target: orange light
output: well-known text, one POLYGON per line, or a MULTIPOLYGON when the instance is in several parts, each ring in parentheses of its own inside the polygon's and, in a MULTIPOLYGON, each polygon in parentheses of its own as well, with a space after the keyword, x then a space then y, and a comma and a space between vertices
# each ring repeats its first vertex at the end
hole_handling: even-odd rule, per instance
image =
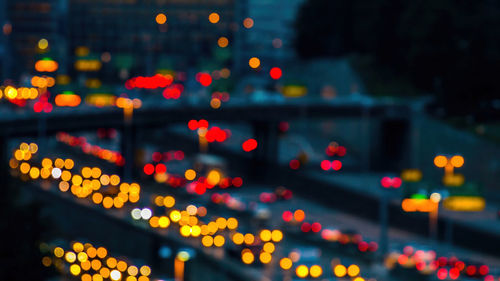
POLYGON ((39 72, 55 72, 58 68, 58 63, 55 61, 48 59, 42 59, 44 60, 40 60, 35 63, 35 69, 39 72))
POLYGON ((463 157, 459 155, 454 155, 450 160, 452 166, 456 168, 459 168, 463 166, 464 164, 464 159, 463 157))
POLYGON ((75 107, 81 104, 81 97, 77 95, 73 94, 60 94, 55 97, 55 102, 57 106, 61 106, 61 107, 65 106, 70 107, 75 107))
POLYGON ((261 63, 259 58, 255 57, 253 57, 249 59, 249 66, 254 69, 255 69, 259 67, 261 63))
POLYGON ((407 198, 402 201, 402 207, 403 211, 408 212, 430 212, 434 211, 438 207, 438 203, 431 201, 433 200, 427 199, 419 199, 407 198))
POLYGON ((218 40, 218 46, 222 48, 223 48, 227 47, 229 42, 227 38, 225 37, 220 37, 218 40))
POLYGON ((243 26, 248 29, 252 28, 254 24, 254 22, 252 18, 245 18, 243 22, 243 26))
POLYGON ((294 219, 299 222, 303 221, 305 219, 305 215, 304 211, 299 209, 294 212, 294 219))
POLYGON ((448 162, 448 160, 445 156, 441 155, 439 155, 434 158, 434 163, 436 167, 442 168, 446 166, 448 162))
POLYGON ((214 24, 218 22, 219 22, 220 18, 219 14, 214 12, 210 14, 208 18, 210 22, 214 24))
POLYGON ((165 14, 161 13, 159 13, 156 17, 155 19, 158 24, 165 24, 167 20, 167 18, 165 14))

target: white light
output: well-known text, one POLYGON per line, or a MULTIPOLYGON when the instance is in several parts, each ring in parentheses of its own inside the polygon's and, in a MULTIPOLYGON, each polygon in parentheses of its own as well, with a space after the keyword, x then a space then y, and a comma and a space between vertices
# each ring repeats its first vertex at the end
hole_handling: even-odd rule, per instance
POLYGON ((110 273, 110 277, 112 280, 116 280, 115 281, 120 279, 121 277, 121 273, 117 270, 112 270, 110 273))
POLYGON ((56 179, 58 179, 61 175, 61 169, 57 168, 53 168, 51 173, 53 178, 56 179))
POLYGON ((137 220, 141 219, 141 210, 139 208, 135 208, 131 211, 131 215, 133 219, 137 220))
POLYGON ((430 200, 434 202, 435 203, 436 203, 440 202, 441 198, 441 194, 434 192, 436 193, 432 193, 430 196, 430 200))
POLYGON ((152 211, 150 209, 146 208, 144 208, 144 210, 143 208, 140 214, 141 216, 144 220, 148 220, 152 215, 152 211))

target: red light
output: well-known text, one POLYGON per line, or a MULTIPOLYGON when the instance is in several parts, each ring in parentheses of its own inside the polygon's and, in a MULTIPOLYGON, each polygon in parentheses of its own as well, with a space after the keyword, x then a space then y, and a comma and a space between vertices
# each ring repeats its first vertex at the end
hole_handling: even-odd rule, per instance
POLYGON ((209 86, 212 82, 212 78, 209 74, 205 73, 200 73, 198 77, 198 80, 201 85, 205 87, 209 86))
POLYGON ((176 151, 175 150, 174 155, 175 160, 183 160, 185 156, 183 151, 176 151))
POLYGON ((443 280, 447 277, 448 274, 447 269, 443 268, 442 268, 438 270, 437 275, 438 279, 443 280))
POLYGON ((328 160, 323 160, 321 163, 321 168, 326 171, 327 170, 331 169, 332 167, 332 165, 330 161, 328 160))
POLYGON ((391 186, 392 182, 392 180, 388 177, 383 177, 381 180, 381 185, 385 188, 389 188, 391 186))
POLYGON ((238 177, 236 177, 232 179, 232 185, 236 187, 241 187, 243 183, 243 182, 242 178, 238 177))
POLYGON ((482 275, 487 275, 489 273, 489 269, 488 266, 484 265, 483 265, 479 267, 479 274, 482 275))
POLYGON ((333 160, 332 163, 332 169, 336 171, 340 170, 342 167, 342 162, 338 160, 333 160))
POLYGON ((202 183, 198 183, 200 182, 196 183, 194 190, 198 195, 201 195, 205 193, 206 191, 206 185, 202 183))
POLYGON ((402 182, 401 178, 397 177, 396 177, 392 179, 392 186, 395 188, 399 188, 401 186, 402 182))
POLYGON ((162 159, 162 154, 159 152, 154 152, 152 155, 152 160, 156 162, 160 162, 162 159))
POLYGON ((167 170, 165 165, 161 163, 159 164, 157 164, 155 169, 156 173, 161 174, 166 172, 166 170, 167 170))
POLYGON ((364 252, 368 250, 368 243, 364 241, 361 241, 358 245, 358 249, 362 252, 364 252))
POLYGON ((289 163, 290 168, 295 170, 299 169, 300 165, 300 162, 296 159, 292 159, 289 163))
POLYGON ((270 71, 270 75, 272 79, 277 80, 281 78, 282 74, 282 70, 278 67, 273 67, 270 71))
POLYGON ((460 273, 458 269, 456 268, 452 268, 451 270, 450 268, 449 275, 452 280, 453 280, 457 279, 460 275, 460 273))
POLYGON ((346 148, 343 146, 338 146, 336 149, 336 151, 337 155, 341 157, 345 156, 346 152, 346 148))
POLYGON ((198 129, 198 125, 199 126, 197 121, 195 120, 190 120, 188 123, 188 127, 190 130, 194 130, 198 129))
POLYGON ((322 226, 321 225, 320 223, 316 222, 314 222, 311 226, 311 230, 316 233, 320 231, 321 231, 322 226))
POLYGON ((308 222, 304 222, 301 226, 301 231, 303 232, 307 232, 311 231, 311 224, 307 223, 308 222))
POLYGON ((278 126, 278 128, 281 132, 285 132, 288 131, 290 126, 288 122, 280 122, 278 126))
POLYGON ((282 215, 283 220, 287 222, 290 222, 291 221, 293 217, 293 213, 290 211, 284 211, 282 215))
POLYGON ((147 175, 151 175, 153 174, 155 169, 153 165, 148 163, 148 164, 145 165, 143 171, 144 169, 144 173, 147 175))
POLYGON ((207 129, 209 125, 208 121, 203 119, 202 119, 198 121, 198 128, 203 128, 207 129))
POLYGON ((242 147, 245 152, 249 152, 257 148, 257 141, 254 139, 247 139, 242 145, 242 147))
POLYGON ((473 265, 469 265, 468 267, 467 265, 466 272, 469 276, 470 274, 470 276, 475 274, 477 270, 475 266, 473 265))

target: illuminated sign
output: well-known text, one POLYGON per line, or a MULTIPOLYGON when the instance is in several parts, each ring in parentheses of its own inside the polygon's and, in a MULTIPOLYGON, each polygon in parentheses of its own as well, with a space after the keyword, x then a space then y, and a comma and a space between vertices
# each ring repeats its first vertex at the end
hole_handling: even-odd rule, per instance
POLYGON ((485 207, 485 202, 484 198, 477 196, 451 196, 443 200, 443 205, 446 209, 454 211, 463 211, 467 212, 482 211, 485 207))
POLYGON ((423 199, 407 198, 402 201, 402 209, 406 212, 431 212, 436 211, 438 207, 438 203, 433 201, 430 199, 423 199))
POLYGON ((417 182, 421 180, 422 178, 422 173, 420 170, 416 169, 405 169, 407 170, 403 170, 401 174, 401 178, 405 181, 410 182, 417 182))

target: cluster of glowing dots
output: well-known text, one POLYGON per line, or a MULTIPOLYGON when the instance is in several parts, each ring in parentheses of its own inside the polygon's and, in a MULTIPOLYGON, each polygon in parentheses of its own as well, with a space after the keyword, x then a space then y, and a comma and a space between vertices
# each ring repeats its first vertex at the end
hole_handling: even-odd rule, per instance
POLYGON ((120 97, 116 99, 116 105, 118 108, 127 109, 136 109, 141 107, 142 106, 142 102, 140 99, 136 98, 132 99, 124 97, 120 97))
POLYGON ((125 202, 136 203, 140 197, 140 186, 136 183, 120 183, 120 177, 117 175, 112 175, 102 174, 102 170, 97 167, 83 167, 80 174, 70 172, 75 166, 73 159, 65 159, 57 158, 54 160, 47 158, 42 159, 41 164, 41 168, 31 165, 27 162, 39 148, 33 143, 29 145, 26 143, 22 143, 17 150, 14 151, 14 156, 9 163, 10 167, 14 169, 18 168, 22 175, 28 175, 32 180, 40 179, 47 179, 51 178, 59 181, 58 187, 60 191, 65 192, 69 191, 78 198, 90 198, 94 204, 101 204, 106 208, 122 208, 125 202), (101 193, 100 191, 103 186, 107 189, 101 193))
POLYGON ((346 152, 346 148, 344 146, 340 146, 337 142, 331 142, 327 147, 325 150, 326 155, 331 156, 336 156, 341 157, 345 156, 346 152))
POLYGON ((56 82, 54 78, 53 77, 42 75, 44 76, 36 76, 36 75, 32 77, 30 82, 33 87, 37 87, 41 89, 52 87, 54 86, 56 82))
POLYGON ((26 88, 28 87, 15 88, 11 86, 8 86, 3 89, 3 92, 1 88, 0 89, 0 99, 4 98, 8 100, 31 100, 36 99, 39 95, 39 90, 36 88, 26 88))
POLYGON ((275 244, 280 242, 283 238, 283 233, 279 230, 275 229, 275 230, 262 229, 257 237, 252 234, 248 233, 245 234, 237 232, 232 235, 232 240, 234 244, 239 245, 253 246, 257 245, 259 241, 263 243, 262 247, 258 253, 255 253, 249 248, 244 248, 241 252, 241 259, 243 263, 248 264, 252 264, 256 259, 256 255, 258 254, 258 260, 263 264, 269 264, 272 260, 272 254, 275 252, 276 248, 275 244))
POLYGON ((231 132, 227 129, 222 129, 216 126, 209 127, 208 121, 203 119, 199 120, 190 120, 188 123, 188 128, 193 131, 197 130, 199 137, 205 139, 208 143, 215 142, 223 142, 227 139, 231 132))
POLYGON ((47 267, 53 266, 58 270, 64 273, 77 277, 82 281, 101 281, 105 280, 120 281, 150 281, 151 269, 148 265, 136 266, 122 259, 110 256, 107 249, 103 247, 96 247, 89 243, 73 242, 71 248, 65 250, 61 247, 51 247, 45 244, 44 248, 51 249, 42 259, 42 264, 47 267))
POLYGON ((33 106, 34 113, 35 112, 39 113, 43 111, 43 112, 48 113, 52 111, 53 107, 51 103, 49 102, 48 101, 48 97, 47 95, 43 95, 39 97, 38 102, 37 100, 33 106))
POLYGON ((172 85, 167 87, 163 90, 162 94, 165 99, 176 99, 180 98, 181 95, 184 90, 184 86, 181 84, 174 84, 172 85))
POLYGON ((173 76, 169 74, 161 75, 163 74, 156 74, 155 76, 149 77, 138 76, 130 79, 125 82, 125 87, 130 90, 135 88, 146 89, 151 89, 164 88, 172 84, 173 80, 173 76))
POLYGON ((121 166, 125 165, 125 160, 123 156, 122 156, 120 152, 101 148, 97 145, 93 145, 87 142, 87 140, 83 137, 76 137, 64 132, 60 132, 56 135, 56 139, 60 142, 64 143, 70 146, 75 146, 80 147, 82 151, 86 154, 90 154, 114 164, 121 166))
POLYGON ((353 281, 360 281, 365 280, 361 277, 359 277, 360 271, 360 270, 359 266, 354 264, 347 266, 340 264, 334 266, 333 271, 335 276, 340 278, 347 277, 353 278, 353 281))

